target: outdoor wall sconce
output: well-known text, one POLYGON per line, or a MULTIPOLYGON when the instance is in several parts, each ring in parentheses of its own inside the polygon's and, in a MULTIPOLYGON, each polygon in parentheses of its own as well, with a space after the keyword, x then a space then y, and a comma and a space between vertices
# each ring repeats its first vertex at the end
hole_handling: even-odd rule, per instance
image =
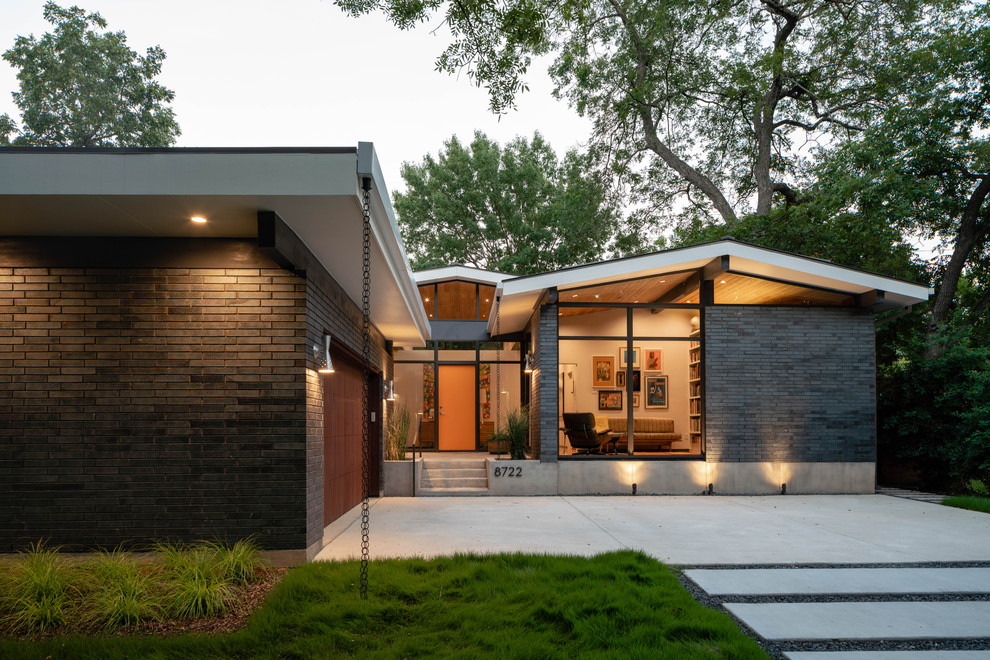
POLYGON ((390 379, 388 382, 386 392, 387 390, 387 395, 386 400, 391 401, 395 401, 394 384, 394 380, 390 379))
POLYGON ((532 353, 527 353, 525 359, 524 373, 533 373, 533 364, 532 353))
POLYGON ((334 369, 330 352, 331 335, 325 334, 323 337, 324 344, 322 348, 317 344, 314 344, 313 349, 314 355, 318 364, 318 372, 322 374, 334 373, 334 369))

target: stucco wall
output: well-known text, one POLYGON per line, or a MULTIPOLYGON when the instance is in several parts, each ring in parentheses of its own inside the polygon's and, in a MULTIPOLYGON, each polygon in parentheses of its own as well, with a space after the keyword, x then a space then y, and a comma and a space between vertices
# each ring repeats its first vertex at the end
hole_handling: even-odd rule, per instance
POLYGON ((868 311, 842 308, 810 308, 755 306, 707 307, 705 319, 705 382, 707 454, 708 462, 874 462, 876 454, 875 409, 875 365, 873 316, 868 311))

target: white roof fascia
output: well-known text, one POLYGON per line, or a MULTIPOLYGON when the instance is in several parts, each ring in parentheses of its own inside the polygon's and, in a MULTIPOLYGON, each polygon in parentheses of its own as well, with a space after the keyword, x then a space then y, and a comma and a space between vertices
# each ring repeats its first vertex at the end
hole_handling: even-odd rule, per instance
POLYGON ((404 248, 383 174, 372 142, 358 142, 357 174, 357 193, 360 199, 363 195, 361 184, 364 177, 371 177, 373 182, 371 194, 373 202, 372 208, 375 212, 371 213, 371 229, 383 251, 383 255, 393 278, 399 286, 404 301, 423 342, 430 338, 430 324, 420 298, 414 275, 404 248))
POLYGON ((513 276, 503 273, 457 265, 422 270, 413 272, 417 284, 423 284, 448 280, 462 280, 491 285, 496 285, 504 280, 513 276))

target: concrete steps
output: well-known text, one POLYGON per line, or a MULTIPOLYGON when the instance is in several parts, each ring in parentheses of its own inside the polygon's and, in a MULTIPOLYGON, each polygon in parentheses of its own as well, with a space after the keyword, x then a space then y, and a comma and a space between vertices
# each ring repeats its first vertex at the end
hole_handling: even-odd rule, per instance
POLYGON ((423 462, 422 481, 417 495, 424 496, 475 496, 488 494, 488 483, 486 459, 476 460, 432 460, 423 462))

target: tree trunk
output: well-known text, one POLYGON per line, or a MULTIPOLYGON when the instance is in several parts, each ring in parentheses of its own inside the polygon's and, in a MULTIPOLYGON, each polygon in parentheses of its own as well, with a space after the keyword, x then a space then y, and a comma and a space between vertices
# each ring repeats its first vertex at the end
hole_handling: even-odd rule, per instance
POLYGON ((973 248, 986 237, 990 228, 990 217, 978 222, 980 210, 990 191, 990 173, 982 177, 979 184, 972 194, 961 219, 953 252, 935 297, 927 332, 926 359, 931 360, 941 356, 945 350, 935 339, 938 327, 946 322, 950 314, 960 277, 973 248))

